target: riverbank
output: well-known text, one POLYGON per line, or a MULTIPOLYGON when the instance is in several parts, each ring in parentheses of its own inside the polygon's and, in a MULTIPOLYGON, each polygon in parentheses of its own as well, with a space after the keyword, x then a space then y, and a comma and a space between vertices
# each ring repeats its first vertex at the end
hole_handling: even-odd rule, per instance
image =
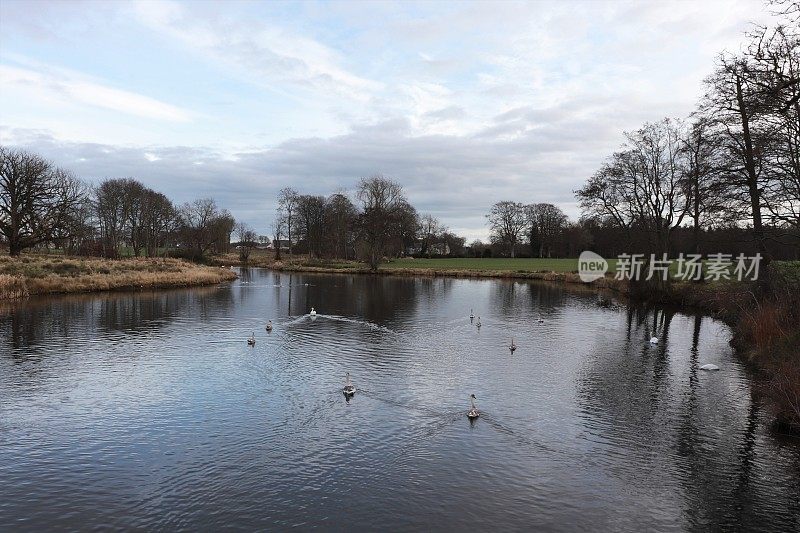
POLYGON ((163 258, 137 258, 113 260, 98 258, 75 258, 46 255, 23 255, 19 257, 0 257, 0 299, 16 299, 39 294, 90 292, 113 290, 135 290, 209 285, 236 279, 236 273, 227 268, 200 265, 177 259, 163 258))

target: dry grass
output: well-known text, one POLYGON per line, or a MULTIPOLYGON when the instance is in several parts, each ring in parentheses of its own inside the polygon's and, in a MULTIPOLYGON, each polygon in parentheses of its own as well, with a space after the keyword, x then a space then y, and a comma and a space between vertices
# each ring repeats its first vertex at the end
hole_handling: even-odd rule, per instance
POLYGON ((29 293, 24 277, 5 274, 0 274, 0 300, 5 299, 17 299, 27 297, 29 293))
POLYGON ((207 285, 235 279, 237 275, 229 269, 199 265, 176 259, 157 259, 137 258, 118 260, 111 260, 99 258, 67 258, 47 256, 24 255, 18 258, 0 257, 0 298, 18 298, 33 294, 85 292, 126 289, 130 290, 207 285))

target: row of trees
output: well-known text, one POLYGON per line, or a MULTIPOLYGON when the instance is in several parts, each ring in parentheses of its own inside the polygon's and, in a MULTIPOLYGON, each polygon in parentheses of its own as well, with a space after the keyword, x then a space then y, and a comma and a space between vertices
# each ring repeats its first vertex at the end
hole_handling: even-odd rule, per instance
MULTIPOLYGON (((430 214, 420 215, 408 201, 401 186, 388 178, 379 175, 362 179, 355 194, 355 203, 345 194, 340 192, 327 197, 301 194, 291 188, 285 188, 279 193, 277 216, 272 225, 274 243, 285 243, 288 253, 308 253, 312 258, 362 259, 375 269, 384 257, 409 254, 440 255, 463 249, 464 239, 454 235, 443 224, 430 214)), ((275 250, 280 254, 281 244, 275 250)))
MULTIPOLYGON (((568 219, 561 209, 552 204, 546 203, 525 204, 509 201, 502 201, 493 205, 487 217, 491 235, 492 244, 506 246, 512 258, 516 256, 518 246, 525 241, 531 246, 531 255, 541 257, 549 257, 553 254, 556 243, 561 236, 568 224, 568 219)), ((481 247, 483 243, 474 243, 481 247)))
POLYGON ((594 221, 595 225, 621 229, 626 241, 643 241, 645 252, 661 254, 672 250, 675 232, 687 224, 693 231, 692 251, 701 252, 702 233, 725 227, 747 227, 754 249, 768 259, 776 245, 797 246, 800 238, 800 31, 792 5, 784 3, 790 8, 784 12, 785 23, 772 28, 760 28, 748 35, 748 44, 742 54, 721 54, 713 73, 706 79, 706 90, 697 109, 687 121, 666 118, 625 134, 625 142, 576 193, 586 218, 594 221))
POLYGON ((118 258, 123 247, 128 248, 132 255, 153 257, 169 248, 185 250, 183 254, 196 260, 211 252, 227 252, 235 222, 230 213, 218 207, 213 199, 201 199, 176 207, 169 198, 131 178, 105 180, 96 187, 92 188, 40 156, 24 151, 0 147, 0 232, 8 245, 10 254, 15 255, 28 248, 50 245, 61 246, 70 254, 87 254, 118 258))

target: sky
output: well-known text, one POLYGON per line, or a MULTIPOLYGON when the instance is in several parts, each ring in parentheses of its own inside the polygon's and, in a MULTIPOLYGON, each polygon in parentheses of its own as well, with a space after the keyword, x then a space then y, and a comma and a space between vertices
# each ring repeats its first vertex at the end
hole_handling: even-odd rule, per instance
POLYGON ((487 238, 485 215, 494 201, 553 202, 575 220, 580 214, 573 193, 623 141, 622 132, 668 116, 682 118, 692 113, 718 53, 739 50, 752 23, 769 21, 762 1, 647 2, 320 2, 26 1, 0 0, 0 143, 35 151, 92 184, 107 178, 133 177, 180 203, 207 196, 265 235, 275 214, 277 191, 289 185, 306 194, 353 193, 360 178, 381 174, 401 183, 411 203, 422 213, 430 213, 466 239, 487 238))

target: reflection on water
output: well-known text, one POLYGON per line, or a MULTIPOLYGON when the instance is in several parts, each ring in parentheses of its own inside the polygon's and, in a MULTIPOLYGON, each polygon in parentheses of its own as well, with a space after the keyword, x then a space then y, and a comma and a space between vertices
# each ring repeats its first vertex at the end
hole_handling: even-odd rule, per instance
POLYGON ((316 527, 335 528, 606 529, 610 530, 742 528, 789 531, 800 526, 800 442, 771 434, 744 370, 729 350, 727 327, 713 319, 663 309, 601 308, 594 293, 534 282, 282 274, 253 269, 232 285, 152 293, 87 295, 37 299, 0 308, 0 529, 107 528, 183 529, 316 527), (472 392, 483 415, 472 425, 465 417, 472 392), (348 371, 359 391, 348 401, 340 391, 348 371), (469 309, 481 317, 482 329, 470 324, 469 309), (698 366, 711 362, 722 369, 706 374, 698 366), (518 348, 512 356, 507 347, 513 335, 518 348), (320 313, 314 320, 306 314, 313 306, 320 313), (255 331, 255 347, 245 341, 255 331))

